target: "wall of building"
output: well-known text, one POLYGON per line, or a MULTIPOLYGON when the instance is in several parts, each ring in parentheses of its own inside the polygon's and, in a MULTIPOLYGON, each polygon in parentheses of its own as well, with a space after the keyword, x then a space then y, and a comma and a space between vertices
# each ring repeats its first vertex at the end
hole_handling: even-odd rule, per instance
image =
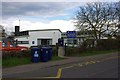
POLYGON ((29 42, 30 46, 34 46, 38 45, 38 39, 52 39, 52 45, 56 45, 57 42, 58 44, 58 38, 61 38, 61 32, 58 30, 49 30, 51 31, 47 30, 49 31, 29 31, 29 37, 30 35, 29 40, 29 42))
POLYGON ((29 42, 29 36, 19 36, 15 37, 15 40, 19 41, 18 42, 18 46, 23 46, 30 47, 29 42))

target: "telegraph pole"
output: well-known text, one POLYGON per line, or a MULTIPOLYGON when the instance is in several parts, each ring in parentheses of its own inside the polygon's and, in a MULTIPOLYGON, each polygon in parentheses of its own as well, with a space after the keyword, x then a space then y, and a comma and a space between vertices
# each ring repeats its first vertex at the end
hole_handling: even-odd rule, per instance
POLYGON ((19 20, 19 27, 20 25, 20 18, 19 20))

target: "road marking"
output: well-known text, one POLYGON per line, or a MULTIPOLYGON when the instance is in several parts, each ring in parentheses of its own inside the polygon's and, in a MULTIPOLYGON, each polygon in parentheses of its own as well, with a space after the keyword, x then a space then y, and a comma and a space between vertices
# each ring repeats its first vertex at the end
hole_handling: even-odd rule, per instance
POLYGON ((80 64, 78 64, 81 68, 83 65, 79 63, 80 64))
POLYGON ((99 63, 101 61, 95 61, 99 63))
MULTIPOLYGON (((54 77, 37 77, 40 78, 60 78, 61 77, 62 69, 63 68, 59 68, 56 76, 54 77)), ((36 77, 35 76, 35 78, 36 78, 36 77)))
POLYGON ((71 66, 63 67, 62 69, 72 68, 73 67, 77 65, 73 65, 71 66))
POLYGON ((83 63, 86 65, 97 63, 94 61, 90 61, 88 62, 83 63))
POLYGON ((57 74, 56 78, 60 78, 62 73, 62 68, 59 68, 57 74))
POLYGON ((94 61, 89 61, 92 63, 97 63, 94 61))
POLYGON ((40 77, 43 78, 60 78, 62 74, 62 70, 65 69, 75 67, 73 66, 66 66, 68 67, 59 68, 56 76, 54 77, 40 77))
POLYGON ((86 65, 90 64, 90 62, 85 62, 85 66, 86 65))
POLYGON ((62 70, 65 69, 75 67, 73 66, 66 66, 68 67, 59 68, 58 71, 56 78, 60 78, 62 74, 62 70))

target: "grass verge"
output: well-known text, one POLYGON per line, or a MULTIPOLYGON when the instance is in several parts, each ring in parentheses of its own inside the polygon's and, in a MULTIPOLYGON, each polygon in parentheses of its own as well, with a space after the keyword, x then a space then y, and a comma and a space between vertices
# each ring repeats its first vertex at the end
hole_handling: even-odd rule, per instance
MULTIPOLYGON (((32 62, 31 63, 31 58, 30 57, 18 58, 14 57, 10 57, 2 60, 2 64, 3 68, 6 67, 11 67, 20 65, 31 64, 32 62)), ((65 58, 61 58, 57 56, 53 56, 52 58, 52 62, 53 61, 64 59, 65 58)))
MULTIPOLYGON (((0 67, 2 66, 2 58, 0 54, 0 67)), ((1 54, 1 53, 0 53, 1 54)))
POLYGON ((12 57, 8 57, 10 58, 3 59, 2 62, 2 66, 5 67, 9 67, 21 65, 28 64, 32 63, 31 62, 31 61, 29 57, 25 58, 20 58, 12 57))

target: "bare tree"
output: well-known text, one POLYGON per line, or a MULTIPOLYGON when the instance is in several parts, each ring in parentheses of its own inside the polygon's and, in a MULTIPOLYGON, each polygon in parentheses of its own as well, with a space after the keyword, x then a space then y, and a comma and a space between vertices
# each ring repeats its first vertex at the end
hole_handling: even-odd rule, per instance
POLYGON ((119 15, 120 11, 119 13, 120 8, 119 10, 118 6, 119 8, 118 4, 120 3, 103 3, 100 2, 96 3, 90 3, 83 7, 80 7, 79 10, 78 9, 74 22, 75 20, 75 24, 76 28, 80 30, 81 31, 85 30, 89 30, 93 31, 94 39, 99 40, 97 39, 101 39, 102 35, 108 33, 111 35, 113 35, 117 30, 118 32, 119 27, 118 26, 120 17, 119 15))
POLYGON ((115 10, 114 8, 115 12, 116 24, 117 25, 115 25, 117 29, 115 31, 114 30, 112 35, 114 35, 115 34, 116 36, 116 33, 116 32, 119 33, 118 35, 117 33, 118 36, 119 35, 120 37, 120 6, 120 1, 116 3, 115 4, 115 10))

